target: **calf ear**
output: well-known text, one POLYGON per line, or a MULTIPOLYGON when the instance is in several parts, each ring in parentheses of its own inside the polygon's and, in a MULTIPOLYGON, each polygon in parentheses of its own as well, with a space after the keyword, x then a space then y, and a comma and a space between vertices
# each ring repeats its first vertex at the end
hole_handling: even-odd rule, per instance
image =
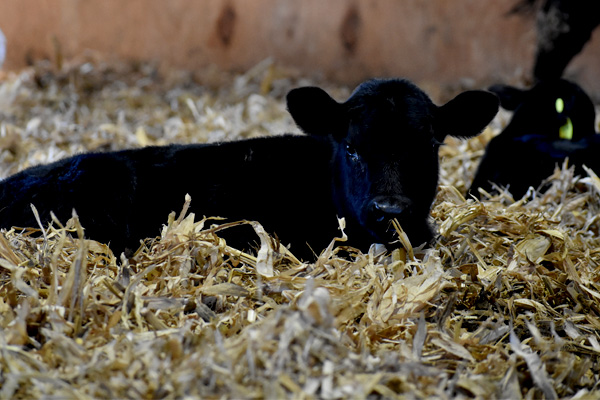
POLYGON ((442 141, 447 135, 466 138, 475 136, 482 132, 497 114, 499 107, 499 100, 497 96, 492 93, 484 91, 467 91, 460 94, 444 105, 438 108, 435 120, 435 135, 438 140, 442 141))
POLYGON ((304 132, 310 135, 333 135, 337 137, 344 132, 347 126, 347 121, 344 106, 336 101, 323 90, 317 87, 303 87, 291 90, 287 96, 287 108, 299 128, 304 132))
POLYGON ((500 104, 504 109, 508 110, 513 111, 521 104, 522 104, 526 95, 527 91, 510 86, 506 85, 499 84, 491 86, 487 89, 494 93, 498 96, 500 100, 500 104))

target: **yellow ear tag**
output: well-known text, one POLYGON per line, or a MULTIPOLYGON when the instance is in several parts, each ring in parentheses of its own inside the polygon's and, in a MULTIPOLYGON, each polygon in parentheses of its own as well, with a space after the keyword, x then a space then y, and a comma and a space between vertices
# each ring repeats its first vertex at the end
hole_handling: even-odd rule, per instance
MULTIPOLYGON (((559 128, 559 136, 561 139, 572 140, 573 136, 573 128, 572 121, 567 116, 567 120, 565 124, 559 128)), ((558 113, 562 113, 564 110, 564 102, 562 98, 557 98, 555 102, 555 108, 558 113)))
POLYGON ((564 102, 562 98, 557 98, 555 102, 555 108, 558 113, 562 113, 564 110, 564 102))
POLYGON ((567 120, 565 124, 559 128, 559 135, 561 139, 563 139, 572 140, 573 136, 573 126, 570 118, 567 118, 567 120))

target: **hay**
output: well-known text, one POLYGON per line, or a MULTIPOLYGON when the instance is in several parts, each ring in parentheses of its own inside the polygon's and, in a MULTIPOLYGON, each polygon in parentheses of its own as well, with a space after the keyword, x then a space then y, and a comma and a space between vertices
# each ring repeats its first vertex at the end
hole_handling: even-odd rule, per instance
MULTIPOLYGON (((332 243, 314 264, 302 263, 266 235, 259 224, 249 222, 255 229, 261 250, 254 256, 229 247, 219 236, 224 221, 200 218, 186 212, 188 199, 182 199, 182 212, 167 217, 160 237, 146 239, 130 260, 114 255, 106 245, 82 238, 84 230, 75 216, 63 226, 57 221, 48 227, 10 230, 0 234, 0 398, 177 398, 181 397, 270 398, 297 397, 343 398, 348 397, 596 398, 599 378, 600 289, 599 182, 595 175, 576 179, 568 168, 556 169, 549 191, 515 202, 506 192, 479 202, 462 197, 485 144, 503 122, 499 120, 491 131, 466 143, 451 142, 442 149, 442 186, 431 213, 441 233, 433 248, 386 251, 376 245, 366 254, 344 247, 343 238, 332 243)), ((79 63, 58 73, 43 65, 6 79, 1 85, 1 174, 5 176, 33 163, 44 162, 87 149, 107 149, 165 143, 227 139, 292 130, 282 105, 282 95, 298 81, 269 62, 212 89, 210 83, 185 74, 163 75, 148 67, 79 63)), ((407 242, 398 225, 400 241, 407 242)), ((339 88, 341 99, 348 89, 339 88)))

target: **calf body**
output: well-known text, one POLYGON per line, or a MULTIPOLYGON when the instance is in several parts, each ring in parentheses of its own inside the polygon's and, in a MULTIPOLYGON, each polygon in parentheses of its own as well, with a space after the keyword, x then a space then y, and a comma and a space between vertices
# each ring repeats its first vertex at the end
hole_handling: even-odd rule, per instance
MULTIPOLYGON (((50 221, 50 210, 62 221, 67 221, 75 208, 88 237, 110 244, 114 251, 137 248, 140 239, 157 235, 169 212, 181 209, 186 192, 192 196, 191 211, 205 216, 225 216, 231 221, 249 219, 261 221, 266 228, 282 237, 305 237, 314 234, 316 244, 321 244, 328 238, 320 238, 321 231, 314 223, 321 220, 328 225, 335 223, 330 184, 322 176, 328 169, 329 146, 326 141, 307 136, 281 136, 209 145, 175 145, 105 153, 88 153, 25 170, 9 178, 0 185, 0 193, 3 208, 0 212, 0 220, 3 227, 37 225, 29 204, 35 205, 43 222, 50 221)), ((257 239, 249 233, 247 241, 257 239)), ((234 242, 240 240, 232 235, 234 242)))
MULTIPOLYGON (((365 250, 372 242, 389 243, 395 239, 389 220, 397 218, 413 243, 420 244, 431 240, 432 232, 428 218, 438 182, 438 148, 446 135, 468 137, 478 134, 496 114, 499 102, 494 94, 480 91, 464 92, 442 107, 435 106, 421 90, 407 80, 371 80, 360 85, 346 102, 340 104, 318 87, 295 88, 287 95, 288 109, 298 125, 307 135, 289 135, 225 143, 200 145, 175 145, 105 153, 82 154, 47 165, 32 167, 8 178, 0 184, 0 227, 37 225, 28 205, 35 204, 43 223, 49 221, 52 210, 60 220, 67 220, 75 208, 89 238, 111 243, 113 251, 135 250, 141 238, 156 236, 169 211, 180 209, 186 192, 192 196, 191 211, 199 215, 224 217, 232 221, 243 219, 260 221, 268 232, 276 234, 284 244, 291 243, 293 253, 308 259, 311 255, 310 248, 320 251, 339 233, 337 217, 345 217, 350 244, 365 250)), ((256 238, 252 235, 230 235, 234 244, 246 247, 256 238)))
POLYGON ((508 187, 513 196, 521 198, 530 186, 537 189, 547 177, 551 175, 556 165, 560 166, 567 157, 578 173, 583 174, 582 164, 596 170, 600 165, 600 161, 597 156, 600 144, 599 136, 595 133, 595 110, 592 101, 577 84, 561 79, 540 82, 529 90, 523 90, 508 86, 498 85, 489 88, 500 97, 502 107, 514 111, 511 121, 502 132, 488 143, 485 154, 480 163, 470 190, 473 195, 479 196, 478 187, 491 192, 495 183, 499 187, 508 187))

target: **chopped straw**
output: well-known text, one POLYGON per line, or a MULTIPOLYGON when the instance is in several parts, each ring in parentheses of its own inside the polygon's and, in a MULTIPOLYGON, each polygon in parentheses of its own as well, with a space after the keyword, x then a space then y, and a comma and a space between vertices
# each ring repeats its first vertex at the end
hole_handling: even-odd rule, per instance
MULTIPOLYGON (((234 222, 200 217, 186 212, 192 198, 181 199, 182 212, 167 216, 160 236, 144 240, 130 259, 112 253, 108 245, 88 240, 77 216, 42 227, 13 228, 0 234, 0 398, 179 398, 184 397, 265 398, 368 398, 598 398, 600 344, 600 246, 599 239, 600 183, 595 173, 576 178, 566 164, 556 168, 546 193, 529 192, 525 199, 512 199, 508 192, 483 196, 483 202, 463 197, 485 145, 504 123, 501 116, 482 136, 463 143, 451 140, 442 150, 442 184, 431 213, 440 234, 431 249, 413 248, 399 224, 394 225, 403 248, 389 252, 375 245, 366 254, 344 247, 343 237, 334 240, 315 263, 302 263, 263 230, 259 222, 234 222), (229 246, 218 234, 234 224, 251 224, 260 244, 258 254, 247 254, 229 246)), ((148 65, 127 66, 86 59, 57 71, 45 64, 5 78, 0 85, 0 170, 3 177, 27 166, 86 150, 110 149, 174 142, 210 141, 292 131, 292 122, 284 111, 282 96, 291 86, 307 83, 267 61, 244 75, 230 76, 227 85, 222 75, 207 70, 202 74, 160 73, 148 65)), ((348 94, 348 88, 329 88, 341 98, 348 94)))

